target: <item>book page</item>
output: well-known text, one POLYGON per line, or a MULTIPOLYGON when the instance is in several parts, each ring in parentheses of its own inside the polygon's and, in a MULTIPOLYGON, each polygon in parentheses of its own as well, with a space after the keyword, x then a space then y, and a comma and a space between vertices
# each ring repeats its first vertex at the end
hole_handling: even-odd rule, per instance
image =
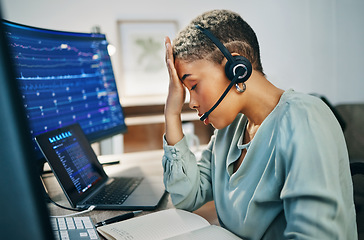
POLYGON ((127 240, 137 239, 140 240, 156 240, 169 238, 180 234, 189 232, 209 225, 209 223, 203 218, 195 214, 186 211, 175 209, 170 209, 152 213, 138 217, 123 221, 99 227, 97 229, 103 236, 108 235, 108 239, 127 240), (114 238, 110 238, 111 235, 114 238))
POLYGON ((222 240, 220 239, 229 240, 240 240, 242 239, 227 230, 221 227, 213 225, 211 225, 206 227, 181 235, 166 239, 167 240, 199 240, 203 239, 216 240, 222 240))

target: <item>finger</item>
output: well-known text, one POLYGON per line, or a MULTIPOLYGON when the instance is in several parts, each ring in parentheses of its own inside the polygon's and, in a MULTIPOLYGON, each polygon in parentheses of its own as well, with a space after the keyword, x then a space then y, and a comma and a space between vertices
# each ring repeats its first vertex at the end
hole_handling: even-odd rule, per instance
POLYGON ((165 62, 167 63, 168 58, 168 54, 170 53, 168 53, 169 49, 168 51, 169 48, 170 40, 168 36, 166 36, 165 39, 165 44, 164 42, 165 46, 165 62))
POLYGON ((179 78, 176 70, 174 64, 173 52, 171 44, 169 37, 166 37, 165 43, 166 47, 166 64, 168 69, 170 80, 170 81, 174 81, 175 83, 179 82, 179 78))
POLYGON ((174 66, 173 62, 169 59, 167 59, 166 62, 167 67, 169 74, 170 78, 173 76, 174 66))
POLYGON ((172 50, 171 41, 169 37, 167 36, 165 39, 166 54, 165 59, 166 57, 166 63, 168 59, 172 59, 173 62, 173 54, 172 50))
POLYGON ((181 81, 180 81, 176 70, 173 62, 171 59, 168 59, 167 62, 168 69, 170 80, 170 82, 173 82, 175 84, 182 85, 181 81))

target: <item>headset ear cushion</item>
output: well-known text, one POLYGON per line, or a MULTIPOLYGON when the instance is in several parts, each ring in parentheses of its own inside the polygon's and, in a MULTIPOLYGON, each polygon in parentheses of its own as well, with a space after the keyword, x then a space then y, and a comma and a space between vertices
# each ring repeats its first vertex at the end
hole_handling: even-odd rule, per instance
POLYGON ((235 75, 239 68, 245 69, 244 70, 241 75, 242 76, 239 76, 236 82, 239 83, 246 82, 244 81, 248 80, 252 72, 252 66, 249 60, 242 56, 238 55, 239 56, 233 56, 234 62, 228 61, 225 66, 225 71, 226 75, 230 81, 232 81, 235 75))

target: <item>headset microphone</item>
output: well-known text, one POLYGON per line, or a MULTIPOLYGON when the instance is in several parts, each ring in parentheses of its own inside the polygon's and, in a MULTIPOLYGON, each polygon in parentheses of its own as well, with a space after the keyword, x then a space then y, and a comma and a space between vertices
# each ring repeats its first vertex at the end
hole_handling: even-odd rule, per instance
POLYGON ((196 28, 202 31, 202 33, 208 37, 219 49, 226 58, 227 62, 225 66, 225 73, 227 77, 231 82, 218 100, 213 106, 210 110, 203 114, 200 118, 201 121, 204 121, 209 115, 221 102, 225 97, 234 84, 242 83, 249 79, 252 72, 252 66, 249 60, 242 56, 232 56, 228 50, 209 30, 202 27, 196 24, 196 28))
MULTIPOLYGON (((236 74, 231 82, 223 93, 215 104, 210 109, 210 110, 205 113, 200 117, 200 121, 204 121, 209 115, 221 102, 225 97, 234 84, 238 83, 237 82, 236 80, 237 80, 239 76, 240 75, 236 74)), ((240 70, 239 72, 241 72, 240 70)))

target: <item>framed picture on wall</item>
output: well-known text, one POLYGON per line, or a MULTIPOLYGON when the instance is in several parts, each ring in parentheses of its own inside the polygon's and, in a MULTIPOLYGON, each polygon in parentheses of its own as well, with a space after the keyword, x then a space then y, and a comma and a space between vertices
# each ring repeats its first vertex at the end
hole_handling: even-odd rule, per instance
POLYGON ((160 104, 164 103, 167 94, 169 81, 168 72, 165 63, 165 54, 164 37, 169 36, 172 40, 175 36, 177 31, 177 21, 158 21, 154 20, 148 21, 141 21, 119 20, 118 27, 120 43, 121 69, 122 82, 121 89, 122 100, 128 105, 153 104, 160 104))

